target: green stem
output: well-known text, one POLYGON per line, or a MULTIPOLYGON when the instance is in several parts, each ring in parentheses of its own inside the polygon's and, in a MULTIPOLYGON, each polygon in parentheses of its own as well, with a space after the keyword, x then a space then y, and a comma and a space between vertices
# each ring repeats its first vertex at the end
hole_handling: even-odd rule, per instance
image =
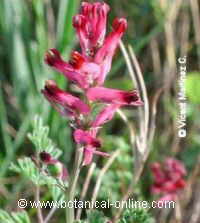
MULTIPOLYGON (((81 168, 82 159, 83 155, 83 148, 82 148, 78 146, 76 150, 75 160, 74 169, 70 178, 69 187, 68 191, 67 189, 66 199, 67 197, 67 202, 72 201, 73 203, 74 199, 76 190, 77 183, 79 176, 81 168)), ((74 214, 74 208, 72 208, 66 207, 66 223, 73 223, 75 219, 74 214)))

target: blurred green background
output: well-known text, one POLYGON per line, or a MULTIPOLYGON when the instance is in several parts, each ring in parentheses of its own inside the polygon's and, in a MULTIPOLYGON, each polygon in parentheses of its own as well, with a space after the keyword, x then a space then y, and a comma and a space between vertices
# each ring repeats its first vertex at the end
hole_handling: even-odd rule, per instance
MULTIPOLYGON (((32 128, 32 122, 36 114, 42 117, 44 121, 50 128, 50 136, 53 140, 64 153, 62 160, 68 167, 72 166, 70 161, 74 146, 72 141, 70 128, 66 120, 58 115, 44 99, 40 92, 46 79, 55 79, 61 88, 70 88, 65 78, 47 67, 44 63, 44 54, 47 49, 55 47, 60 50, 65 59, 69 58, 72 48, 80 49, 72 25, 72 16, 76 14, 80 6, 80 1, 76 0, 0 0, 0 143, 1 147, 0 154, 0 204, 1 208, 16 210, 15 202, 18 196, 24 189, 23 180, 13 175, 9 170, 9 164, 20 157, 32 155, 34 150, 26 135, 32 128)), ((106 0, 111 8, 108 21, 108 31, 115 16, 125 16, 128 21, 128 30, 123 40, 125 45, 129 44, 134 50, 139 61, 145 80, 149 97, 151 103, 158 89, 162 87, 166 89, 158 104, 158 112, 155 138, 153 142, 153 149, 149 161, 160 160, 167 155, 173 155, 184 161, 189 171, 188 175, 192 174, 197 162, 199 154, 200 138, 199 134, 200 82, 200 23, 199 4, 197 0, 184 1, 180 0, 106 0), (187 94, 188 98, 187 121, 187 139, 181 140, 176 136, 177 126, 177 97, 178 57, 187 55, 187 94)), ((117 163, 106 176, 110 179, 102 187, 102 192, 108 188, 120 197, 128 183, 132 169, 132 160, 127 127, 123 123, 117 114, 115 119, 106 126, 101 135, 104 140, 104 149, 113 152, 113 148, 120 147, 125 151, 123 157, 119 157, 117 163), (112 184, 117 180, 123 179, 118 186, 112 184)), ((107 87, 119 88, 129 90, 133 88, 122 53, 118 50, 114 58, 112 70, 109 75, 106 83, 107 87)), ((124 109, 127 116, 132 122, 137 119, 135 112, 130 109, 124 109)), ((148 190, 149 180, 147 184, 141 186, 145 196, 150 196, 148 190)), ((149 179, 149 172, 143 176, 143 180, 149 179)), ((101 167, 103 161, 98 164, 101 167)))

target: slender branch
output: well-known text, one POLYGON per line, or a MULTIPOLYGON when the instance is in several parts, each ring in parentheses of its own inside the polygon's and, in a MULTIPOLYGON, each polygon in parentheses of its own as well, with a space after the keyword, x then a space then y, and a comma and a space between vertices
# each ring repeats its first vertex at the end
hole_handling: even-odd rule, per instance
POLYGON ((182 222, 182 218, 181 207, 179 199, 176 200, 175 213, 175 218, 177 223, 181 223, 182 222))
MULTIPOLYGON (((88 190, 88 189, 91 179, 92 176, 95 168, 96 167, 96 163, 92 163, 90 166, 89 170, 88 171, 86 179, 84 183, 82 192, 81 193, 80 200, 84 200, 85 197, 88 190)), ((81 216, 82 210, 80 207, 77 211, 76 220, 79 220, 81 216)))
MULTIPOLYGON (((132 61, 136 71, 136 73, 138 80, 140 88, 141 88, 142 96, 144 103, 144 136, 144 141, 146 142, 148 136, 149 118, 149 103, 147 93, 147 91, 143 77, 138 61, 131 46, 129 44, 128 48, 132 61)), ((141 152, 145 152, 146 146, 145 144, 143 150, 145 151, 143 151, 141 152)))
POLYGON ((119 154, 120 152, 120 150, 118 150, 114 152, 107 161, 105 165, 101 170, 98 176, 98 178, 95 186, 93 191, 92 200, 92 204, 96 201, 99 190, 102 182, 103 176, 104 176, 106 172, 112 164, 119 154))
MULTIPOLYGON (((131 62, 131 60, 127 51, 122 41, 120 41, 120 48, 125 59, 126 64, 129 72, 129 74, 132 80, 134 86, 138 89, 139 89, 139 86, 137 78, 131 62)), ((143 109, 140 107, 138 107, 139 115, 139 119, 142 120, 143 120, 143 109)), ((139 122, 140 127, 140 131, 142 129, 141 126, 143 125, 143 121, 141 122, 139 122)), ((143 133, 141 132, 140 132, 141 134, 143 133)))
MULTIPOLYGON (((79 176, 81 168, 82 159, 83 155, 83 147, 79 147, 79 145, 77 149, 76 148, 75 163, 73 173, 72 172, 71 178, 69 184, 69 190, 68 188, 66 196, 68 200, 69 201, 73 201, 75 196, 76 189, 77 183, 79 176)), ((66 223, 73 223, 74 219, 74 210, 75 209, 66 207, 66 223)))
POLYGON ((132 146, 134 146, 135 138, 135 131, 133 126, 128 119, 122 110, 118 109, 117 112, 120 116, 126 125, 128 126, 130 135, 131 141, 132 146))
POLYGON ((50 212, 49 212, 44 221, 44 223, 48 223, 51 218, 57 209, 57 207, 55 206, 52 208, 51 208, 50 212))
MULTIPOLYGON (((42 210, 40 206, 41 205, 38 205, 37 209, 37 213, 38 221, 40 223, 44 223, 42 212, 42 210)), ((35 195, 36 203, 38 203, 39 204, 40 200, 40 186, 38 185, 36 185, 35 195)))
MULTIPOLYGON (((142 97, 144 101, 144 107, 143 111, 144 115, 144 117, 145 118, 138 120, 144 124, 140 125, 139 137, 136 136, 136 143, 135 145, 137 149, 135 154, 136 158, 136 162, 134 178, 132 179, 128 188, 121 201, 127 201, 129 197, 133 194, 135 186, 136 186, 140 178, 144 168, 145 163, 148 158, 150 151, 150 145, 152 142, 154 136, 155 130, 155 119, 157 110, 156 108, 158 100, 163 90, 162 88, 158 90, 154 98, 152 111, 151 122, 150 121, 149 102, 146 88, 142 73, 135 55, 131 47, 130 46, 128 47, 131 60, 131 61, 135 69, 135 76, 136 74, 135 80, 137 80, 137 85, 139 89, 140 89, 142 93, 142 97), (137 152, 139 151, 140 153, 137 152)), ((120 208, 122 209, 119 209, 116 215, 114 216, 113 223, 117 222, 117 221, 121 214, 124 208, 120 208)), ((120 115, 125 122, 127 122, 128 121, 126 117, 122 114, 120 115)), ((130 135, 132 138, 131 134, 130 135)))

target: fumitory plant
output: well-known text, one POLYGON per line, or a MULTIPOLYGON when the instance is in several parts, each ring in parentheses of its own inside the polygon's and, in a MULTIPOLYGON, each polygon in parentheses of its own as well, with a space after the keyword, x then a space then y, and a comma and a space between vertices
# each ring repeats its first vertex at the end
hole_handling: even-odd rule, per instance
POLYGON ((48 0, 44 1, 34 0, 0 0, 0 77, 0 140, 1 144, 0 159, 0 223, 85 223, 175 223, 200 222, 199 206, 200 202, 199 189, 200 164, 199 150, 200 142, 198 134, 199 128, 198 109, 200 102, 200 78, 198 71, 200 67, 200 48, 199 29, 200 13, 198 0, 185 1, 175 0, 158 1, 138 0, 115 1, 111 0, 62 0, 58 1, 48 0), (186 137, 180 137, 179 129, 181 122, 187 131, 186 137), (183 93, 185 97, 178 97, 183 93))
MULTIPOLYGON (((72 92, 66 91, 60 88, 54 80, 46 80, 44 88, 41 91, 43 95, 57 112, 62 116, 68 119, 72 130, 73 139, 76 145, 72 171, 69 171, 65 164, 59 160, 61 152, 48 137, 49 128, 44 126, 40 118, 36 117, 33 124, 33 133, 28 136, 35 146, 36 152, 31 158, 19 159, 17 164, 12 164, 11 169, 29 178, 31 182, 35 185, 35 201, 40 202, 40 190, 41 186, 47 185, 54 201, 74 201, 77 190, 78 182, 81 169, 85 166, 89 166, 88 175, 95 167, 93 160, 94 156, 101 156, 109 160, 102 169, 102 173, 106 171, 119 154, 119 150, 115 151, 111 154, 101 150, 102 143, 98 136, 102 127, 111 120, 117 111, 118 111, 124 121, 128 121, 120 109, 124 107, 142 106, 144 109, 140 111, 140 135, 138 135, 134 144, 138 152, 137 157, 136 164, 141 161, 140 167, 136 165, 136 177, 131 182, 127 192, 122 199, 126 201, 132 192, 133 185, 137 183, 146 160, 149 153, 147 149, 148 141, 151 142, 153 135, 153 131, 148 135, 148 102, 144 85, 141 78, 137 76, 135 86, 142 91, 142 101, 138 90, 128 91, 104 87, 105 80, 108 74, 111 69, 113 56, 120 43, 122 37, 127 28, 127 22, 125 18, 115 18, 112 25, 112 29, 110 33, 106 35, 107 17, 110 8, 106 3, 102 2, 91 3, 82 2, 80 14, 73 17, 73 25, 76 31, 80 46, 81 51, 72 51, 70 61, 65 61, 58 50, 53 48, 47 51, 44 59, 46 64, 65 76, 74 87, 72 92)), ((76 218, 74 208, 66 207, 66 223, 73 223, 76 221, 82 223, 97 223, 97 218, 99 223, 106 223, 111 222, 101 212, 95 211, 87 211, 87 217, 86 221, 81 221, 81 209, 76 210, 76 218)), ((150 222, 150 218, 148 214, 145 210, 126 211, 122 216, 121 222, 128 222, 133 220, 139 222, 150 222), (136 212, 138 216, 135 218, 136 212)), ((43 223, 48 223, 57 208, 52 208, 45 218, 39 205, 37 211, 38 222, 43 223)), ((93 196, 91 200, 95 203, 101 182, 102 176, 100 173, 95 186, 93 196)), ((112 222, 118 222, 122 209, 116 215, 112 222)), ((3 219, 13 218, 6 213, 2 213, 3 219)), ((84 199, 84 192, 87 188, 84 187, 79 199, 84 199)), ((133 145, 132 127, 128 124, 133 145)), ((24 218, 28 218, 25 211, 24 218)), ((88 177, 87 182, 84 186, 89 183, 88 177)))
MULTIPOLYGON (((80 89, 80 94, 76 96, 59 88, 55 81, 51 80, 47 80, 44 88, 42 92, 45 97, 58 112, 63 116, 69 118, 73 131, 73 138, 77 145, 74 166, 74 171, 70 173, 68 180, 69 186, 66 193, 68 200, 74 200, 77 182, 81 167, 86 165, 90 165, 94 155, 100 155, 106 157, 110 154, 100 151, 101 143, 98 138, 98 134, 103 125, 112 119, 116 111, 123 106, 139 106, 143 105, 137 90, 129 91, 118 90, 104 87, 105 79, 111 68, 112 63, 112 59, 120 40, 127 27, 127 22, 125 18, 116 18, 113 23, 111 32, 105 37, 106 31, 107 15, 109 11, 109 6, 105 3, 93 3, 82 2, 81 13, 73 17, 73 25, 76 31, 81 47, 81 52, 73 51, 71 55, 71 59, 67 62, 62 58, 58 50, 54 49, 50 49, 46 54, 45 58, 45 62, 50 66, 64 75, 68 80, 76 85, 80 89), (102 108, 96 116, 93 115, 94 108, 101 105, 102 108)), ((68 223, 74 222, 74 210, 67 208, 66 213, 68 223)), ((43 153, 39 155, 45 160, 47 164, 56 162, 51 158, 49 154, 43 153)))

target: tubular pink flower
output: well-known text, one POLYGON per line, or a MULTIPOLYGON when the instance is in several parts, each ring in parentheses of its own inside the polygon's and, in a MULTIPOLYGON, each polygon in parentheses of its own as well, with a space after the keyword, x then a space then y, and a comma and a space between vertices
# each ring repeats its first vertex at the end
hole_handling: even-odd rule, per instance
POLYGON ((75 142, 79 144, 90 145, 97 148, 98 147, 102 146, 101 145, 98 139, 94 138, 90 133, 89 131, 84 131, 80 129, 78 129, 74 131, 74 136, 75 142))
POLYGON ((137 90, 129 91, 118 90, 109 88, 99 87, 94 87, 96 88, 92 88, 88 89, 86 94, 89 100, 94 101, 99 101, 110 104, 123 105, 131 105, 138 106, 143 105, 143 103, 140 98, 137 90))
MULTIPOLYGON (((45 61, 48 65, 53 67, 53 68, 59 72, 63 73, 64 75, 68 80, 73 82, 79 85, 79 87, 83 88, 87 88, 88 86, 86 79, 86 78, 77 71, 74 66, 76 66, 77 66, 78 63, 80 67, 84 61, 83 61, 84 59, 79 57, 79 61, 77 58, 76 61, 76 65, 72 65, 64 61, 61 57, 60 52, 55 49, 49 49, 45 56, 45 61)), ((75 62, 72 63, 75 64, 75 62)))
POLYGON ((107 15, 107 14, 109 10, 109 6, 105 3, 99 3, 101 2, 94 3, 82 2, 81 14, 74 16, 73 21, 73 25, 77 32, 78 37, 79 39, 83 54, 86 56, 93 56, 97 48, 98 48, 102 45, 106 31, 107 15))
POLYGON ((116 111, 120 106, 121 105, 116 104, 112 104, 110 105, 109 105, 102 109, 102 111, 97 115, 96 119, 92 122, 91 126, 95 128, 96 127, 102 126, 104 124, 112 119, 116 111))
POLYGON ((97 83, 99 84, 97 85, 101 85, 103 84, 106 77, 111 68, 112 60, 113 56, 121 38, 127 27, 127 23, 126 19, 122 18, 116 18, 113 23, 113 30, 108 36, 105 41, 103 45, 98 51, 96 55, 95 54, 94 62, 100 65, 101 67, 101 74, 98 79, 97 83))
POLYGON ((90 111, 90 107, 78 98, 64 91, 59 88, 58 87, 54 81, 50 80, 49 80, 47 81, 46 82, 45 87, 42 91, 42 92, 49 102, 51 103, 60 105, 67 113, 73 115, 71 116, 75 116, 78 112, 78 114, 83 114, 85 115, 89 113, 90 111))
POLYGON ((94 82, 99 76, 101 71, 100 66, 92 62, 88 62, 85 57, 76 51, 72 52, 71 57, 69 63, 65 62, 61 57, 59 52, 55 49, 50 49, 46 54, 45 58, 45 62, 50 66, 51 66, 56 70, 64 74, 64 76, 68 78, 68 80, 69 80, 77 84, 80 88, 85 89, 87 88, 94 83, 94 82))

